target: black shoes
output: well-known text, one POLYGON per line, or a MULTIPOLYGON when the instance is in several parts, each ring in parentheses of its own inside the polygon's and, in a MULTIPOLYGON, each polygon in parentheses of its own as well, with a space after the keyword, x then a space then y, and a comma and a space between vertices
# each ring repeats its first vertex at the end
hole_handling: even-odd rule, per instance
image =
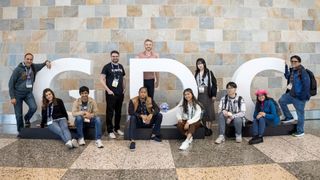
POLYGON ((248 142, 250 145, 262 143, 263 141, 263 137, 254 136, 251 140, 248 141, 250 142, 248 142))
POLYGON ((30 120, 26 120, 25 123, 25 128, 30 128, 31 125, 30 120))
POLYGON ((155 135, 153 135, 153 137, 152 135, 150 139, 156 141, 157 142, 161 142, 162 141, 160 137, 161 136, 155 135))
POLYGON ((135 141, 134 143, 133 140, 130 144, 129 149, 132 151, 134 151, 136 147, 135 141))

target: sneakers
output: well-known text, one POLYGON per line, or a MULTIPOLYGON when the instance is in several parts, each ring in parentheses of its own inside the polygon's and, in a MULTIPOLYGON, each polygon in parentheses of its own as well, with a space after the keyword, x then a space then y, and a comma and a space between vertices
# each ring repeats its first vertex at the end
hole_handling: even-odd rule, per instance
POLYGON ((287 118, 281 121, 283 124, 291 123, 295 121, 295 119, 294 118, 288 119, 287 118))
POLYGON ((181 150, 185 150, 189 147, 190 143, 190 141, 186 139, 181 145, 179 148, 181 150))
POLYGON ((241 143, 242 141, 242 135, 237 135, 236 133, 236 141, 237 143, 241 143))
POLYGON ((300 137, 304 136, 304 133, 298 133, 296 132, 291 135, 295 137, 300 137))
POLYGON ((116 139, 116 137, 114 133, 112 132, 110 133, 109 134, 109 138, 112 139, 116 139))
POLYGON ((30 128, 31 125, 30 120, 26 120, 25 123, 25 128, 30 128))
POLYGON ((215 142, 216 144, 220 144, 225 141, 224 135, 219 135, 219 136, 216 140, 215 142))
POLYGON ((95 143, 98 148, 103 148, 105 146, 101 143, 103 142, 99 139, 98 140, 97 139, 95 143))
POLYGON ((71 141, 72 145, 74 148, 78 148, 79 146, 79 145, 76 139, 72 139, 71 141))
POLYGON ((132 151, 134 151, 136 147, 136 143, 132 141, 131 142, 129 146, 129 149, 132 151))
POLYGON ((80 146, 85 145, 85 143, 84 138, 80 138, 79 140, 78 138, 78 143, 80 146))
POLYGON ((73 147, 71 140, 67 141, 67 143, 65 145, 70 149, 74 148, 73 147))
POLYGON ((190 139, 189 140, 190 145, 191 144, 193 140, 193 139, 192 135, 190 139))
POLYGON ((263 137, 254 136, 251 140, 250 139, 248 143, 251 145, 261 143, 263 142, 263 137))
POLYGON ((152 135, 150 139, 156 141, 157 142, 161 142, 162 141, 160 137, 156 135, 153 135, 153 137, 152 135))
POLYGON ((124 134, 119 128, 116 132, 115 130, 115 133, 121 136, 125 135, 124 134))

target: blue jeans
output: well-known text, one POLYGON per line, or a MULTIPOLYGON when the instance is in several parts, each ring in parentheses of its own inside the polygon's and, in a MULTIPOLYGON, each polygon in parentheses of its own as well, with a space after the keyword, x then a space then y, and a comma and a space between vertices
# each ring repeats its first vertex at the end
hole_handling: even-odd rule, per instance
MULTIPOLYGON (((95 136, 96 140, 101 139, 102 133, 102 127, 100 117, 96 116, 95 116, 90 119, 90 123, 87 123, 85 124, 89 124, 90 127, 95 127, 95 136)), ((84 119, 82 116, 76 116, 75 121, 76 126, 77 130, 77 135, 79 139, 84 137, 83 131, 84 119)))
POLYGON ((48 129, 54 133, 60 136, 61 138, 64 142, 65 143, 70 140, 71 140, 71 136, 70 132, 68 128, 67 119, 65 118, 61 118, 57 120, 52 121, 54 122, 48 126, 48 129))
MULTIPOLYGON (((225 135, 226 123, 226 119, 223 114, 224 113, 220 112, 218 117, 219 123, 219 135, 225 135)), ((242 135, 242 131, 243 119, 238 117, 239 118, 234 118, 231 123, 233 123, 233 124, 235 128, 236 135, 242 135)))
POLYGON ((159 113, 155 115, 154 115, 151 121, 150 120, 150 124, 146 124, 138 117, 134 115, 130 116, 129 136, 129 137, 132 141, 133 140, 136 138, 136 129, 139 128, 152 128, 153 126, 152 134, 159 135, 160 135, 160 132, 162 120, 162 115, 163 114, 159 113))
POLYGON ((268 125, 269 124, 267 119, 262 117, 263 118, 256 119, 256 117, 253 121, 252 130, 253 136, 256 136, 263 137, 266 125, 268 125))
POLYGON ((30 92, 26 94, 18 94, 17 92, 15 99, 16 97, 16 103, 14 106, 15 115, 16 117, 17 130, 19 133, 24 126, 24 122, 22 117, 23 115, 23 101, 28 105, 29 109, 27 113, 24 117, 25 122, 26 121, 29 121, 37 110, 37 106, 33 95, 32 92, 30 92))
POLYGON ((298 99, 293 97, 288 93, 284 94, 283 94, 279 100, 279 103, 283 113, 286 119, 293 119, 293 117, 287 106, 289 104, 293 104, 293 105, 296 110, 298 118, 297 129, 297 133, 304 133, 304 110, 306 102, 307 101, 302 101, 298 99))

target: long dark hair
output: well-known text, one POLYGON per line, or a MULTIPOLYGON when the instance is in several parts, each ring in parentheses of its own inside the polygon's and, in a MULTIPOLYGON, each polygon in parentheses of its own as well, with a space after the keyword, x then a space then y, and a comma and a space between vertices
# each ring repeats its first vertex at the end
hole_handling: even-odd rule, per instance
POLYGON ((196 104, 199 104, 197 105, 202 106, 199 102, 195 97, 193 93, 192 89, 188 88, 184 90, 183 93, 183 104, 182 102, 183 111, 184 113, 188 113, 188 102, 185 98, 185 96, 184 98, 186 92, 188 92, 192 94, 192 104, 196 111, 196 104))
MULTIPOLYGON (((256 104, 255 108, 257 112, 260 112, 261 110, 261 103, 262 103, 259 99, 257 95, 256 100, 256 104)), ((263 94, 265 97, 264 103, 265 101, 271 99, 266 95, 268 94, 263 94)))
POLYGON ((204 65, 204 72, 202 78, 206 78, 204 77, 208 74, 209 70, 206 65, 206 63, 204 59, 202 58, 198 58, 196 62, 196 67, 195 76, 196 76, 200 73, 200 69, 198 68, 198 64, 201 63, 204 65))
POLYGON ((48 107, 49 103, 49 102, 46 98, 46 94, 47 92, 51 92, 52 96, 53 96, 53 100, 52 101, 55 106, 57 103, 57 102, 54 92, 49 88, 47 88, 43 90, 42 101, 42 108, 45 109, 48 107))

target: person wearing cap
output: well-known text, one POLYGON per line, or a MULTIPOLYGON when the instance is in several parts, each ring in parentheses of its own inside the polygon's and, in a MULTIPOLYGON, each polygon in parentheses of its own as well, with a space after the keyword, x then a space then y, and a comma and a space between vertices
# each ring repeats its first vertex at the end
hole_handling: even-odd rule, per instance
POLYGON ((253 136, 251 140, 249 140, 249 144, 257 144, 263 142, 263 137, 266 125, 272 124, 274 125, 278 125, 280 120, 276 110, 275 104, 272 99, 267 96, 267 91, 263 89, 259 89, 261 90, 257 90, 255 94, 257 98, 256 102, 255 109, 253 116, 253 121, 252 130, 253 136))

